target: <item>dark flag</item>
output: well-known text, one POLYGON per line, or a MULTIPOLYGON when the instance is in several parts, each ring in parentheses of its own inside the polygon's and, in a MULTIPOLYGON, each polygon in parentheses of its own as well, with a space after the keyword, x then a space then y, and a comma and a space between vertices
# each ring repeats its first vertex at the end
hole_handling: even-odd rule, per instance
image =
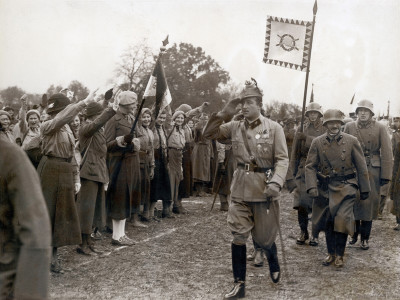
POLYGON ((314 98, 313 87, 314 84, 312 84, 312 90, 310 98, 310 103, 313 103, 314 102, 314 98))
POLYGON ((352 105, 355 97, 355 92, 351 100, 350 105, 352 105))
POLYGON ((157 118, 160 111, 162 111, 165 107, 171 103, 172 99, 167 83, 164 70, 161 61, 161 56, 159 56, 156 63, 155 67, 147 85, 144 95, 145 98, 151 97, 155 97, 155 118, 157 118))

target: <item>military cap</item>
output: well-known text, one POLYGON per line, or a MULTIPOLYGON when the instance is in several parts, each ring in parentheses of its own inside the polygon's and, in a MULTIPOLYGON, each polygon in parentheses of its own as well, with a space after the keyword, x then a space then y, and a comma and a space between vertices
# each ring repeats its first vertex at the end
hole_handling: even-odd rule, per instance
POLYGON ((121 92, 118 96, 119 100, 119 105, 128 105, 137 103, 138 98, 136 93, 131 91, 123 91, 125 92, 121 92))
POLYGON ((241 100, 252 97, 256 97, 260 99, 262 99, 263 95, 260 89, 258 88, 257 83, 255 80, 256 79, 251 78, 251 81, 247 81, 245 82, 245 86, 240 95, 241 100))
POLYGON ((56 93, 49 98, 48 102, 48 106, 47 113, 51 114, 53 113, 57 113, 64 109, 64 108, 70 104, 70 101, 68 97, 61 93, 56 93))

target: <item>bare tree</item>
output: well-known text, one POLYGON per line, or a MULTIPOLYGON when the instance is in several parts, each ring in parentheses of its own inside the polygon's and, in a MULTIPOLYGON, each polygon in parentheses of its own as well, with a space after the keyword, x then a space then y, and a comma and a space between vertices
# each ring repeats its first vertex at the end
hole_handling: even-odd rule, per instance
POLYGON ((119 78, 123 80, 124 83, 122 85, 124 89, 131 89, 137 93, 140 94, 146 86, 149 76, 153 69, 155 62, 155 57, 150 47, 146 44, 146 40, 143 41, 135 45, 128 47, 123 53, 116 69, 116 73, 119 78))

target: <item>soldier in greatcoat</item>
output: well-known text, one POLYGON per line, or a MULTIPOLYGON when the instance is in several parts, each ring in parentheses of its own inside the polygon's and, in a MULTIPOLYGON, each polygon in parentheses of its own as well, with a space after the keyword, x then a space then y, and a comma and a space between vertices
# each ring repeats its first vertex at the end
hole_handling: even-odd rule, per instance
POLYGON ((225 299, 232 299, 245 297, 246 257, 246 243, 250 233, 257 244, 265 250, 269 264, 271 280, 275 283, 280 280, 280 271, 275 240, 277 235, 279 223, 279 195, 285 179, 288 167, 288 159, 287 148, 283 128, 277 123, 261 115, 262 99, 262 94, 255 81, 252 82, 247 82, 239 100, 235 99, 229 102, 222 111, 217 114, 213 114, 204 130, 204 136, 209 139, 226 140, 232 140, 233 156, 237 163, 237 168, 234 173, 231 185, 231 202, 228 213, 228 226, 233 235, 233 239, 231 247, 232 255, 232 265, 235 285, 232 290, 225 295, 225 299), (230 121, 236 111, 237 106, 241 101, 244 119, 240 121, 230 121))
POLYGON ((134 226, 144 226, 139 220, 140 200, 141 200, 140 191, 140 163, 139 159, 140 141, 130 133, 135 118, 134 114, 136 110, 138 101, 136 93, 129 91, 125 91, 118 94, 119 102, 119 107, 117 113, 106 123, 105 132, 108 153, 107 164, 109 172, 110 180, 106 196, 106 203, 108 211, 108 215, 112 220, 113 227, 112 244, 117 246, 124 245, 133 245, 134 241, 125 234, 125 227, 126 219, 131 217, 131 211, 135 212, 132 217, 134 226))
POLYGON ((361 200, 366 199, 369 194, 370 188, 367 168, 361 147, 357 139, 350 135, 340 131, 343 123, 344 115, 340 110, 330 109, 324 113, 323 125, 327 128, 327 132, 312 141, 305 165, 306 185, 307 191, 314 200, 312 219, 314 225, 320 230, 325 230, 328 254, 327 258, 323 261, 323 265, 328 266, 332 264, 338 268, 343 267, 344 263, 343 258, 348 235, 354 234, 354 217, 353 208, 358 190, 359 190, 361 200))
POLYGON ((51 252, 51 230, 49 217, 44 198, 40 187, 40 183, 37 173, 28 158, 16 144, 0 140, 0 259, 0 299, 48 299, 49 268, 51 252))
POLYGON ((393 201, 392 214, 396 215, 396 225, 393 229, 397 231, 400 231, 400 141, 396 146, 394 152, 395 152, 393 169, 392 180, 390 190, 390 196, 393 201))
MULTIPOLYGON (((307 156, 312 140, 316 137, 325 133, 325 128, 323 127, 321 119, 323 115, 322 108, 318 103, 312 102, 307 106, 305 114, 309 121, 304 126, 303 133, 298 129, 296 132, 292 150, 288 173, 286 179, 286 183, 289 191, 292 192, 294 189, 294 197, 293 208, 298 211, 298 221, 301 231, 296 243, 303 246, 309 238, 308 227, 308 214, 312 212, 313 198, 307 193, 305 179, 305 164, 307 156)), ((309 241, 309 245, 314 246, 318 246, 318 231, 313 229, 311 240, 309 241)))
POLYGON ((113 107, 104 108, 101 104, 96 102, 90 103, 86 109, 86 120, 81 124, 79 132, 79 141, 80 151, 83 157, 81 165, 80 178, 81 176, 81 189, 77 201, 77 207, 80 223, 82 239, 82 243, 77 250, 80 254, 90 255, 93 253, 102 253, 96 249, 90 237, 93 227, 101 229, 105 226, 106 213, 105 202, 105 191, 109 182, 108 170, 106 165, 107 147, 104 126, 115 114, 118 107, 118 103, 116 99, 113 107))
POLYGON ((369 250, 369 241, 372 225, 372 221, 378 219, 379 207, 381 198, 380 193, 381 186, 386 185, 390 180, 392 175, 393 161, 393 156, 390 138, 387 130, 384 125, 372 119, 374 115, 373 104, 370 100, 361 100, 357 105, 356 112, 358 120, 346 124, 344 131, 356 137, 361 145, 368 168, 371 191, 370 195, 366 201, 357 201, 354 207, 354 211, 356 220, 356 230, 349 244, 356 244, 359 233, 361 236, 361 249, 365 250, 369 250))
POLYGON ((78 113, 84 109, 89 103, 93 102, 93 92, 84 100, 74 104, 70 104, 70 100, 64 95, 60 93, 52 95, 49 99, 49 105, 47 111, 51 119, 44 122, 41 126, 40 131, 42 143, 42 151, 43 155, 37 169, 41 182, 42 189, 48 209, 52 227, 52 237, 53 253, 51 267, 52 272, 63 273, 57 255, 57 248, 63 246, 81 244, 81 234, 79 220, 76 208, 75 200, 75 196, 79 191, 81 186, 79 174, 79 167, 74 158, 75 146, 75 140, 72 131, 68 125, 78 113))

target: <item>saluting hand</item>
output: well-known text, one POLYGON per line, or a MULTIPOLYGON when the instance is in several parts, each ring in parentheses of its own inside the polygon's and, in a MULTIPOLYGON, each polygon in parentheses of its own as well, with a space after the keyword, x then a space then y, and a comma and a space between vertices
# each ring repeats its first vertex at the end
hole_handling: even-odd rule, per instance
POLYGON ((232 100, 223 108, 223 110, 217 114, 225 120, 229 120, 230 119, 239 111, 238 106, 241 102, 241 100, 240 98, 236 98, 232 100))

